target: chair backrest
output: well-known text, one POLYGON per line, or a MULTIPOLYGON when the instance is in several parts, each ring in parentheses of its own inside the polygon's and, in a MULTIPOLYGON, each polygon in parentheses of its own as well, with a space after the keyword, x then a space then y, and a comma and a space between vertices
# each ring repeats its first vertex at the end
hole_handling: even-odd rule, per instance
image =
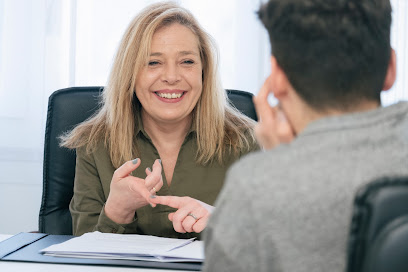
POLYGON ((408 177, 387 177, 371 182, 359 190, 355 197, 353 215, 350 230, 348 250, 348 272, 381 272, 390 271, 397 272, 408 271, 408 177))
MULTIPOLYGON (((39 231, 43 233, 56 234, 72 234, 72 222, 69 210, 69 204, 73 194, 76 157, 75 151, 60 147, 58 137, 63 133, 70 130, 78 124, 90 117, 99 107, 100 97, 103 87, 74 87, 55 91, 49 98, 47 118, 45 135, 43 173, 43 190, 42 201, 39 216, 39 231)), ((240 111, 256 121, 256 114, 252 99, 253 95, 247 92, 235 90, 226 90, 230 102, 240 111)))

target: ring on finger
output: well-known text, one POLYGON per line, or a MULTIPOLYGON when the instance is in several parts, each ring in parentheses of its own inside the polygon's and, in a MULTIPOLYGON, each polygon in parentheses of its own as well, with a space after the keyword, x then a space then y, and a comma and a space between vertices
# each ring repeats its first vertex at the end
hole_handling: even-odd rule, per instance
POLYGON ((193 217, 197 222, 198 218, 192 213, 187 213, 189 214, 187 215, 193 217))
POLYGON ((153 190, 153 194, 157 192, 156 188, 154 187, 151 189, 153 190))

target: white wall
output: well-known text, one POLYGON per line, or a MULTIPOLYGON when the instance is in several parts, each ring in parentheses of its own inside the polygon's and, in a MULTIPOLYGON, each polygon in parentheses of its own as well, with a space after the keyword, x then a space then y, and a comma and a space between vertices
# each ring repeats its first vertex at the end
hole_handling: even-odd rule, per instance
POLYGON ((37 221, 41 192, 43 130, 45 118, 44 113, 46 106, 46 95, 44 91, 45 74, 44 67, 44 42, 46 35, 44 1, 17 1, 0 1, 0 50, 0 162, 0 233, 12 234, 17 232, 37 230, 37 221), (28 24, 23 24, 19 21, 24 17, 28 24))
POLYGON ((391 0, 393 11, 393 18, 391 32, 391 44, 396 52, 397 58, 397 78, 395 83, 390 91, 383 92, 381 97, 383 105, 389 105, 401 99, 408 100, 408 0, 391 0))

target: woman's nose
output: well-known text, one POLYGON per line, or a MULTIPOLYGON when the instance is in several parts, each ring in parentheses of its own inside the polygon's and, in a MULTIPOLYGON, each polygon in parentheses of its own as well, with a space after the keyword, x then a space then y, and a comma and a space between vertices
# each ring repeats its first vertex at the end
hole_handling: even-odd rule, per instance
POLYGON ((180 81, 181 78, 179 68, 175 65, 167 64, 163 72, 162 76, 162 80, 168 83, 169 84, 174 84, 180 81))

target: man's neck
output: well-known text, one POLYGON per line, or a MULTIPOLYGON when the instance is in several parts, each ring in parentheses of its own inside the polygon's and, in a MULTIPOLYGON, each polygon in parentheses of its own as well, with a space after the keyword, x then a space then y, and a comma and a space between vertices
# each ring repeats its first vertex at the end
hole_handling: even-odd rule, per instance
POLYGON ((319 119, 332 116, 336 116, 353 113, 369 111, 377 108, 381 105, 374 101, 366 101, 362 102, 355 106, 348 108, 344 110, 332 109, 321 111, 317 111, 309 106, 305 103, 303 101, 299 101, 298 105, 294 105, 290 107, 285 107, 289 109, 285 112, 288 119, 297 135, 301 133, 310 123, 319 119))

